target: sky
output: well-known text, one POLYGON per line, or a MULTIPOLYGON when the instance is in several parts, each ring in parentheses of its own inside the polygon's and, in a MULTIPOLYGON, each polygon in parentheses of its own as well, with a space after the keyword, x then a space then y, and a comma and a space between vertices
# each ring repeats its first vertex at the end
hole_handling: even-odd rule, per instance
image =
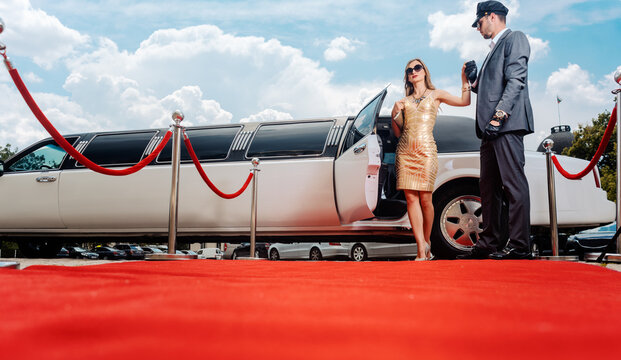
MULTIPOLYGON (((138 129, 170 126, 172 113, 179 108, 185 115, 184 126, 315 118, 356 114, 369 99, 389 84, 389 92, 381 112, 388 114, 395 101, 403 97, 403 71, 409 59, 420 58, 427 64, 434 86, 459 95, 461 91, 460 71, 463 63, 473 59, 480 65, 488 52, 488 42, 471 25, 475 18, 477 0, 398 1, 332 0, 235 1, 164 0, 1 0, 0 15, 5 25, 0 41, 44 113, 61 133, 138 129)), ((525 32, 530 42, 529 87, 535 118, 535 133, 525 138, 526 149, 534 150, 554 125, 566 124, 577 130, 578 124, 587 125, 600 113, 613 108, 614 71, 621 70, 621 48, 617 45, 621 34, 621 0, 505 0, 508 9, 507 27, 525 32)), ((28 109, 3 66, 0 70, 0 147, 9 144, 20 149, 49 136, 28 109)), ((442 105, 441 114, 474 117, 476 97, 470 106, 459 108, 442 105)))

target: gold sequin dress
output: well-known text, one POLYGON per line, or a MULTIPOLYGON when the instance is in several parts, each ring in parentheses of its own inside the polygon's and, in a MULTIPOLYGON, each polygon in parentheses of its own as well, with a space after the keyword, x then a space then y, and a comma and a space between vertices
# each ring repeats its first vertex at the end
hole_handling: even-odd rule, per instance
POLYGON ((409 99, 405 103, 402 133, 397 146, 395 166, 397 179, 397 190, 407 189, 421 191, 433 191, 438 168, 437 149, 432 131, 435 124, 438 107, 435 100, 435 91, 431 91, 419 104, 409 99))

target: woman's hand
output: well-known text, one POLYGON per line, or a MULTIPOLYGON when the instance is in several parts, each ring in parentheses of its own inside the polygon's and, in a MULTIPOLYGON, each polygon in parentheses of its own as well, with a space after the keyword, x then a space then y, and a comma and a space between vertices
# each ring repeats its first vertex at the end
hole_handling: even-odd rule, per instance
POLYGON ((405 99, 401 99, 401 100, 396 101, 393 107, 393 117, 397 115, 396 114, 402 111, 405 107, 405 99))
POLYGON ((467 76, 465 72, 466 67, 466 63, 464 63, 462 67, 461 73, 462 85, 463 86, 468 85, 468 81, 467 76))

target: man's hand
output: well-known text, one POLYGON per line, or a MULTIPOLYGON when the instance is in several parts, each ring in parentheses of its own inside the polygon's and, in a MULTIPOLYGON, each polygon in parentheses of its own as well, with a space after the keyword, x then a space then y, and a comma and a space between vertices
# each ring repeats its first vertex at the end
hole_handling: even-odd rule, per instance
POLYGON ((500 131, 504 123, 508 116, 505 112, 501 110, 497 110, 496 112, 490 121, 485 127, 484 136, 487 140, 492 140, 498 137, 500 131))

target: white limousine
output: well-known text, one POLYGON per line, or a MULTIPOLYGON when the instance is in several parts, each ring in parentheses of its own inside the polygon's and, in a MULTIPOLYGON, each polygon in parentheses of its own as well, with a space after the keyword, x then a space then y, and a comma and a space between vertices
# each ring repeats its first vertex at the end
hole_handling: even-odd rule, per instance
MULTIPOLYGON (((206 173, 223 192, 230 193, 240 188, 249 173, 252 158, 259 158, 257 234, 263 242, 324 242, 333 237, 338 241, 413 242, 403 194, 395 189, 394 159, 396 141, 388 117, 379 117, 379 111, 386 93, 384 89, 354 117, 336 117, 312 120, 234 124, 188 128, 186 132, 206 173)), ((171 144, 150 164, 137 173, 122 177, 106 176, 89 170, 70 157, 49 137, 29 147, 2 163, 0 181, 0 239, 18 241, 25 254, 37 255, 42 249, 52 253, 61 243, 113 237, 136 237, 130 241, 166 242, 171 176, 171 144)), ((434 132, 439 152, 439 170, 434 190, 435 218, 432 241, 434 254, 449 258, 468 250, 476 241, 481 228, 479 188, 479 140, 475 138, 474 121, 466 117, 439 116, 434 132)), ((247 242, 250 220, 251 190, 231 200, 219 198, 204 183, 182 145, 178 218, 178 241, 214 242, 247 242)), ((135 164, 152 151, 162 139, 167 129, 72 134, 64 137, 83 154, 101 166, 123 168, 135 164)), ((558 222, 563 227, 591 227, 614 221, 615 209, 600 186, 596 170, 593 175, 574 182, 556 175, 558 222)), ((533 232, 546 232, 549 224, 545 161, 545 154, 529 151, 526 155, 526 169, 531 191, 531 220, 533 232)), ((581 171, 588 162, 559 155, 563 167, 571 171, 581 171)))

